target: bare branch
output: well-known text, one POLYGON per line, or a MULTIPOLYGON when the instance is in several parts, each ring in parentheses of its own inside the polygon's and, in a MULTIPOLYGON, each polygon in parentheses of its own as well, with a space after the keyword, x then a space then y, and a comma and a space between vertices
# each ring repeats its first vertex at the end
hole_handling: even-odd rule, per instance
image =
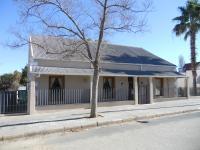
MULTIPOLYGON (((22 10, 22 15, 21 19, 24 23, 29 21, 33 21, 37 20, 36 27, 32 23, 26 25, 31 26, 39 33, 53 35, 57 43, 56 47, 59 51, 55 51, 55 45, 52 44, 48 36, 41 41, 30 41, 25 39, 29 39, 16 34, 16 37, 21 41, 19 44, 15 43, 12 45, 16 47, 22 46, 26 44, 30 44, 45 51, 47 54, 51 55, 58 54, 60 58, 70 57, 74 55, 79 55, 87 59, 91 64, 94 71, 93 75, 92 96, 92 105, 90 106, 96 107, 97 99, 99 74, 101 65, 101 53, 102 49, 107 50, 104 46, 105 45, 103 41, 107 33, 114 32, 141 32, 143 28, 146 24, 144 16, 150 11, 151 5, 150 0, 80 0, 29 0, 31 1, 23 0, 16 0, 20 5, 25 7, 22 10), (87 39, 97 39, 96 42, 91 42, 87 39)), ((92 109, 91 113, 91 117, 96 117, 96 112, 95 114, 96 109, 92 109)))
POLYGON ((99 0, 95 0, 100 6, 104 7, 104 4, 99 0))

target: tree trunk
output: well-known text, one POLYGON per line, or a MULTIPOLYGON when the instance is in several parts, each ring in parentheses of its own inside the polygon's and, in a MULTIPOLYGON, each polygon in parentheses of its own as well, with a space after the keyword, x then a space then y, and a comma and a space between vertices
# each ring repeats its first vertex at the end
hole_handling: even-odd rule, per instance
POLYGON ((103 38, 104 34, 104 28, 106 19, 107 3, 108 0, 105 0, 104 2, 103 11, 100 27, 99 36, 97 44, 96 55, 95 62, 93 63, 94 71, 93 77, 92 90, 91 108, 91 112, 90 117, 93 118, 97 117, 97 108, 98 92, 99 75, 99 71, 100 55, 100 51, 103 38))
POLYGON ((193 78, 193 88, 194 94, 196 97, 197 93, 196 76, 197 76, 196 71, 196 46, 195 48, 196 42, 196 34, 192 32, 191 35, 190 41, 191 51, 191 66, 193 78))
POLYGON ((92 84, 92 93, 91 106, 91 110, 90 117, 93 118, 97 117, 97 107, 98 95, 98 91, 99 75, 99 69, 98 64, 95 64, 94 67, 93 81, 92 84))

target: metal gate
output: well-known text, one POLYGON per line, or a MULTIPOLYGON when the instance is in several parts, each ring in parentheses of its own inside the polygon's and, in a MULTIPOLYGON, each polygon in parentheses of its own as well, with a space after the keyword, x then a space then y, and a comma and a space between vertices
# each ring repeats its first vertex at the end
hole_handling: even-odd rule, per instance
POLYGON ((27 113, 27 91, 25 90, 22 90, 18 91, 0 91, 0 114, 5 114, 22 113, 27 113))
POLYGON ((145 85, 141 86, 140 84, 139 88, 138 93, 139 91, 138 103, 141 104, 149 104, 150 103, 149 94, 149 89, 148 85, 145 85))

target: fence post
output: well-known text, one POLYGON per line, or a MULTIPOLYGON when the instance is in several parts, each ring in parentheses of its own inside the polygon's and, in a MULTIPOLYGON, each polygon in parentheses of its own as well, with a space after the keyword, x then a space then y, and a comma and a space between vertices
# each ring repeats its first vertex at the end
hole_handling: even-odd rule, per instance
POLYGON ((138 105, 138 84, 137 77, 134 77, 134 95, 135 105, 138 105))
POLYGON ((152 77, 149 77, 149 92, 150 96, 149 94, 150 101, 150 104, 153 103, 153 81, 152 77))
POLYGON ((30 74, 29 79, 28 94, 28 107, 27 105, 28 109, 28 114, 30 115, 34 113, 35 111, 35 103, 36 99, 35 86, 35 78, 32 74, 31 76, 30 74))

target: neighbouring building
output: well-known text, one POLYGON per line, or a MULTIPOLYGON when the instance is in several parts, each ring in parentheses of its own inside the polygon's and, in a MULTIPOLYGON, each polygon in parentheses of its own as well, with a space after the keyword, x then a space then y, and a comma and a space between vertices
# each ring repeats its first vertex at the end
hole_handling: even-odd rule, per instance
MULTIPOLYGON (((90 101, 91 90, 93 70, 88 60, 84 57, 85 51, 84 47, 81 51, 77 50, 74 54, 74 41, 61 38, 48 36, 30 36, 29 57, 29 89, 28 87, 29 95, 29 109, 30 113, 41 110, 64 108, 85 107, 89 107, 90 101)), ((99 84, 98 105, 102 105, 105 106, 119 104, 117 105, 128 104, 147 104, 158 101, 163 101, 167 99, 175 99, 178 97, 186 97, 186 91, 179 92, 177 84, 177 78, 183 78, 185 81, 185 76, 177 72, 175 65, 141 48, 118 45, 106 43, 102 48, 101 55, 101 67, 99 84)), ((90 47, 92 48, 97 43, 90 41, 90 47)), ((92 51, 92 55, 94 55, 95 51, 92 51)))
MULTIPOLYGON (((180 72, 188 78, 188 85, 190 89, 190 94, 193 95, 194 95, 193 88, 193 78, 191 66, 191 63, 186 63, 188 64, 185 64, 181 70, 183 70, 180 72)), ((200 95, 200 62, 197 62, 196 68, 197 76, 196 81, 197 79, 197 94, 200 95)), ((178 86, 181 87, 185 87, 186 83, 184 79, 183 78, 179 78, 177 82, 178 82, 178 86)))

